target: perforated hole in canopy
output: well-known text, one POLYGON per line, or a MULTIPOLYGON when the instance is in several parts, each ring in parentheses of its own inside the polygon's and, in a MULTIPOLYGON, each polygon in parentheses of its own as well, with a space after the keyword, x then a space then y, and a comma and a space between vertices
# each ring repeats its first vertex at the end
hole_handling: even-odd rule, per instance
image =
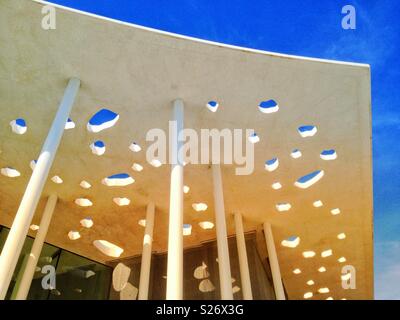
POLYGON ((37 163, 37 160, 31 160, 30 165, 29 163, 31 170, 32 168, 32 172, 35 168, 37 163))
POLYGON ((104 142, 100 140, 98 140, 94 142, 90 145, 90 148, 93 154, 100 156, 104 154, 106 150, 106 147, 104 142))
POLYGON ((77 198, 75 201, 75 203, 79 206, 84 207, 88 207, 93 205, 92 201, 88 200, 90 199, 84 198, 77 198))
POLYGON ((79 232, 77 231, 71 230, 73 231, 69 231, 68 236, 69 239, 72 240, 76 240, 80 238, 81 236, 79 232))
POLYGON ((303 299, 309 299, 313 297, 313 293, 311 292, 306 292, 303 297, 305 298, 303 299))
POLYGON ((201 221, 203 222, 199 222, 199 225, 202 229, 207 230, 214 228, 214 223, 209 221, 201 221))
POLYGON ((156 168, 160 167, 162 164, 162 162, 158 159, 152 159, 150 162, 151 165, 156 168))
POLYGON ((84 180, 83 179, 80 183, 80 186, 85 189, 87 189, 91 188, 91 184, 88 182, 84 180))
POLYGON ((138 143, 134 142, 132 142, 129 147, 129 148, 131 151, 136 153, 141 151, 141 147, 138 143))
POLYGON ((282 240, 281 245, 285 247, 292 248, 296 248, 300 243, 300 237, 296 236, 293 236, 286 239, 282 240))
POLYGON ((108 256, 118 258, 122 254, 124 250, 118 246, 105 240, 95 240, 93 243, 94 246, 100 251, 104 254, 108 256))
POLYGON ((258 137, 257 132, 256 134, 255 132, 251 134, 248 138, 249 142, 254 144, 259 142, 260 140, 259 135, 258 137))
POLYGON ((298 131, 301 137, 306 138, 306 137, 310 137, 314 136, 317 132, 317 127, 313 125, 307 125, 303 126, 300 126, 298 129, 298 131))
POLYGON ((317 200, 313 202, 313 206, 317 208, 322 207, 323 206, 323 202, 321 200, 317 200))
POLYGON ((0 173, 1 171, 1 174, 7 177, 11 178, 15 178, 20 176, 21 175, 19 171, 11 167, 4 167, 6 168, 1 168, 0 173))
POLYGON ((129 198, 123 197, 114 197, 113 200, 118 206, 128 206, 130 203, 131 202, 129 198))
POLYGON ((206 105, 207 109, 211 111, 212 112, 216 112, 218 109, 219 105, 217 101, 209 101, 206 105))
POLYGON ((278 203, 277 205, 276 203, 276 208, 279 212, 283 212, 288 211, 291 209, 291 204, 289 203, 278 203))
POLYGON ((343 263, 346 262, 346 258, 344 257, 340 257, 338 260, 339 263, 343 263))
POLYGON ((184 224, 183 227, 183 235, 186 236, 191 235, 192 229, 192 225, 190 224, 184 224))
POLYGON ((143 170, 143 166, 137 163, 133 163, 132 168, 133 170, 137 172, 141 172, 143 170))
POLYGON ((94 224, 93 220, 91 219, 93 218, 87 217, 81 220, 80 221, 81 226, 85 228, 91 228, 94 224))
POLYGON ((318 170, 313 172, 299 178, 294 184, 296 187, 300 188, 305 189, 310 187, 319 181, 324 175, 324 171, 322 170, 318 170))
POLYGON ((304 251, 302 254, 304 258, 312 258, 317 254, 313 251, 304 251))
POLYGON ((320 158, 323 160, 329 161, 330 160, 335 160, 337 158, 337 154, 335 150, 333 149, 329 149, 327 150, 323 150, 320 154, 320 158))
POLYGON ((102 180, 102 183, 107 186, 111 187, 115 187, 126 186, 131 184, 135 181, 129 174, 125 173, 118 173, 120 174, 115 174, 107 177, 102 180))
POLYGON ((282 187, 281 183, 280 182, 276 182, 271 185, 272 189, 277 190, 281 189, 282 187))
POLYGON ((96 133, 111 127, 115 125, 119 118, 118 114, 108 109, 101 109, 91 117, 91 118, 87 124, 87 131, 92 132, 96 133))
POLYGON ((346 238, 346 234, 345 233, 341 233, 337 235, 337 238, 340 240, 342 240, 346 238))
POLYGON ((318 272, 323 273, 327 271, 325 267, 324 266, 320 266, 322 267, 318 268, 318 272))
POLYGON ((65 130, 67 130, 75 128, 75 123, 69 118, 68 118, 66 123, 65 126, 65 130))
POLYGON ((333 253, 331 249, 328 249, 321 252, 321 257, 324 258, 331 256, 333 253))
POLYGON ((301 274, 302 271, 298 268, 297 268, 292 271, 292 272, 297 275, 297 274, 301 274))
POLYGON ((193 203, 192 206, 193 209, 198 212, 207 210, 208 207, 207 204, 203 203, 193 203))
POLYGON ((273 99, 269 100, 263 101, 259 103, 258 107, 261 112, 266 114, 273 113, 277 112, 279 110, 279 106, 277 102, 274 100, 273 99))
POLYGON ((21 118, 17 118, 19 119, 12 120, 10 123, 11 128, 12 132, 13 132, 20 135, 25 134, 27 130, 27 126, 25 120, 21 118))
POLYGON ((291 156, 293 159, 297 159, 301 157, 302 155, 301 151, 298 149, 294 149, 293 151, 292 149, 291 156))
POLYGON ((279 165, 279 161, 278 158, 272 158, 274 159, 267 160, 265 163, 265 169, 270 172, 271 172, 277 169, 279 165))
POLYGON ((324 294, 329 293, 330 292, 329 288, 325 287, 321 287, 323 288, 319 288, 318 291, 319 293, 324 294))
POLYGON ((62 184, 63 182, 62 178, 61 178, 57 175, 56 175, 51 178, 52 182, 54 182, 56 184, 62 184))

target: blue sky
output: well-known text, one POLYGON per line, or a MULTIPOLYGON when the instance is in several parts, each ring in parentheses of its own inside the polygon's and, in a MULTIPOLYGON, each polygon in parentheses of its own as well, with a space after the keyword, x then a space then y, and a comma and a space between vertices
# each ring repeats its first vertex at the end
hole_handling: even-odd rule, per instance
POLYGON ((155 0, 151 1, 119 0, 53 0, 52 2, 97 14, 141 25, 181 34, 224 43, 283 53, 338 60, 367 63, 371 65, 372 77, 372 92, 374 184, 375 293, 376 299, 400 299, 400 173, 398 169, 400 165, 400 100, 399 96, 400 72, 400 0, 367 0, 361 1, 311 0, 293 1, 271 0, 232 0, 228 1, 216 0, 155 0), (342 6, 350 4, 356 8, 357 22, 357 30, 345 30, 341 28, 342 6))

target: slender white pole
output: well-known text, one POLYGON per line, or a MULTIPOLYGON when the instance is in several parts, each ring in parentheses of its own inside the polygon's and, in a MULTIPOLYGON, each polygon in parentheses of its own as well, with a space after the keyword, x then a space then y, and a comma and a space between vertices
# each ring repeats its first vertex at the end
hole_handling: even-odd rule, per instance
POLYGON ((56 194, 51 194, 48 199, 42 216, 40 224, 39 229, 36 236, 23 274, 15 299, 18 300, 26 300, 30 288, 37 264, 38 260, 40 256, 45 238, 47 234, 48 228, 54 212, 58 198, 56 194))
POLYGON ((10 300, 15 300, 16 298, 16 296, 20 287, 21 283, 25 270, 27 263, 29 259, 29 255, 28 254, 24 254, 20 256, 22 257, 23 256, 22 262, 19 270, 15 278, 15 282, 10 298, 10 300))
POLYGON ((282 282, 279 264, 274 241, 271 224, 266 222, 263 225, 266 242, 268 253, 269 260, 273 281, 275 291, 275 295, 277 300, 286 300, 286 299, 282 282))
POLYGON ((181 300, 183 297, 183 142, 180 134, 183 129, 184 109, 184 105, 182 100, 178 99, 173 102, 173 118, 174 122, 170 126, 170 141, 171 169, 170 192, 169 232, 168 241, 167 283, 166 300, 181 300))
POLYGON ((153 235, 154 221, 155 207, 154 203, 150 202, 147 206, 145 232, 143 242, 143 248, 141 261, 141 265, 139 287, 138 300, 148 300, 149 283, 150 275, 151 261, 152 249, 153 235))
POLYGON ((218 262, 219 268, 219 274, 221 294, 221 300, 233 300, 233 296, 230 264, 228 243, 225 216, 223 189, 220 165, 218 164, 212 164, 213 185, 214 195, 215 216, 217 239, 218 262))
POLYGON ((235 219, 236 239, 237 246, 238 252, 239 263, 241 282, 242 286, 243 300, 253 300, 249 269, 247 253, 244 233, 242 216, 239 212, 234 214, 235 219))
POLYGON ((71 109, 80 86, 80 80, 72 77, 69 81, 59 106, 58 110, 43 146, 32 174, 25 191, 3 249, 0 258, 0 299, 4 299, 19 257, 21 252, 26 235, 47 178, 62 136, 71 109))

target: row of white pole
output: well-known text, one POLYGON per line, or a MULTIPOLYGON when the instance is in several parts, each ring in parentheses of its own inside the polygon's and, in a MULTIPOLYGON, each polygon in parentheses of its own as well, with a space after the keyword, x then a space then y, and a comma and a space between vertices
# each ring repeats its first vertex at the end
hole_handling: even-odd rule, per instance
POLYGON ((184 109, 183 101, 179 99, 173 102, 173 119, 176 125, 174 132, 170 133, 170 149, 172 162, 171 165, 170 192, 169 230, 168 241, 167 278, 166 300, 179 300, 183 299, 183 147, 182 135, 181 133, 183 129, 184 109))
POLYGON ((141 261, 141 265, 139 285, 138 300, 148 300, 149 282, 150 278, 151 262, 152 249, 153 235, 154 224, 155 206, 153 202, 150 202, 147 207, 146 218, 145 233, 143 241, 143 247, 141 261))
MULTIPOLYGON (((68 118, 80 86, 80 80, 72 77, 69 81, 55 117, 21 202, 0 257, 0 300, 5 298, 30 225, 60 142, 68 118)), ((168 251, 167 274, 167 285, 166 296, 167 300, 183 300, 183 151, 182 131, 184 127, 184 105, 182 100, 178 99, 173 102, 173 119, 176 124, 176 129, 170 137, 172 161, 171 168, 168 251)), ((215 220, 217 240, 218 259, 221 299, 226 300, 232 300, 233 296, 228 242, 226 224, 221 169, 219 164, 212 164, 213 189, 215 210, 215 220)), ((22 300, 27 298, 37 264, 58 198, 56 194, 51 194, 48 199, 45 207, 37 234, 16 292, 15 299, 22 300)), ((155 208, 155 204, 151 201, 147 207, 145 232, 143 242, 143 247, 138 296, 138 300, 148 300, 155 208)), ((243 299, 248 300, 253 299, 242 216, 240 213, 235 213, 234 217, 243 299)), ((263 224, 276 298, 283 301, 285 297, 271 226, 268 222, 263 224)))
POLYGON ((221 175, 220 164, 212 164, 213 187, 214 193, 215 219, 215 223, 217 238, 218 265, 219 269, 219 275, 221 295, 221 300, 233 300, 233 296, 231 274, 230 264, 228 243, 226 226, 222 179, 221 175))
POLYGON ((68 83, 54 120, 47 136, 28 184, 20 204, 0 257, 0 299, 4 299, 6 295, 10 283, 27 234, 35 211, 55 156, 57 150, 74 101, 80 86, 80 80, 76 78, 71 78, 68 83))

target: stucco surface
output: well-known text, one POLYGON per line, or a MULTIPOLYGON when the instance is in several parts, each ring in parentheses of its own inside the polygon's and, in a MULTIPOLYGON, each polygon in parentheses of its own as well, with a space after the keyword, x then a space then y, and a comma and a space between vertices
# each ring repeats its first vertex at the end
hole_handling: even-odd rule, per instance
MULTIPOLYGON (((368 66, 287 56, 208 43, 83 14, 62 8, 56 8, 57 29, 45 31, 41 28, 42 4, 29 1, 0 0, 0 167, 12 166, 22 173, 17 179, 0 176, 0 223, 10 227, 31 173, 29 162, 37 157, 50 126, 68 79, 73 76, 80 78, 82 85, 71 114, 77 128, 65 132, 49 177, 59 175, 65 183, 58 185, 48 181, 33 221, 38 225, 47 194, 56 191, 60 198, 46 241, 101 262, 111 259, 98 251, 91 242, 102 238, 125 249, 121 258, 140 254, 144 229, 136 223, 145 216, 146 203, 152 199, 156 204, 153 250, 161 252, 167 249, 170 165, 154 168, 145 161, 146 133, 151 128, 168 129, 172 101, 179 97, 185 101, 185 127, 197 129, 206 128, 254 129, 261 139, 255 146, 255 171, 249 176, 236 176, 234 165, 222 165, 228 233, 234 234, 233 213, 239 211, 243 214, 246 231, 253 230, 268 219, 272 224, 284 283, 290 298, 302 298, 305 292, 314 291, 314 298, 373 298, 373 255, 370 90, 370 71, 368 66), (87 132, 86 124, 92 115, 101 108, 109 108, 121 116, 115 127, 97 133, 87 132), (341 264, 336 260, 343 255, 357 270, 357 290, 344 290, 341 286, 341 264), (103 177, 127 171, 137 182, 126 187, 111 188, 101 184, 103 177), (306 190, 293 186, 297 178, 317 169, 325 170, 322 180, 306 190), (259 101, 275 99, 281 108, 277 113, 263 114, 258 109, 259 101), (27 133, 21 136, 11 132, 9 121, 24 117, 28 126, 27 133), (300 125, 317 125, 318 131, 314 137, 302 138, 296 130, 300 125), (91 154, 89 145, 96 140, 103 140, 108 148, 102 157, 91 154), (293 249, 280 246, 282 240, 293 235, 301 237, 300 245, 293 249), (339 156, 335 161, 322 161, 319 155, 322 150, 334 148, 339 156), (272 173, 264 170, 264 161, 279 157, 280 167, 272 173), (74 204, 74 199, 87 196, 94 204, 91 208, 81 208, 74 204), (93 217, 94 227, 81 231, 79 221, 87 216, 93 217), (113 197, 127 197, 132 200, 129 206, 119 207, 112 201, 113 197), (209 112, 204 105, 210 100, 216 100, 221 105, 216 113, 209 112), (281 202, 291 202, 292 209, 281 214, 274 206, 281 202), (66 236, 70 230, 80 230, 82 238, 73 242, 66 236), (133 140, 144 148, 138 153, 133 153, 127 148, 133 140), (314 258, 304 259, 301 253, 311 249, 317 253, 314 258), (298 159, 290 158, 290 152, 298 147, 303 155, 298 159), (135 172, 130 168, 135 161, 145 167, 142 172, 135 172), (85 190, 78 185, 82 179, 92 183, 92 188, 85 190), (333 249, 333 255, 325 259, 319 254, 326 249, 333 249), (321 287, 328 287, 332 292, 321 295, 315 292, 321 287), (271 184, 278 181, 283 185, 281 190, 272 190, 271 184), (312 207, 315 200, 321 200, 324 205, 319 208, 312 207), (329 211, 340 207, 341 214, 334 216, 329 211), (346 240, 337 240, 337 234, 346 233, 346 240), (306 280, 315 280, 315 286, 307 287, 306 280), (299 267, 303 272, 297 276, 291 272, 299 267), (316 270, 324 265, 328 272, 320 273, 316 270)), ((204 241, 215 238, 215 229, 205 231, 198 226, 199 221, 214 220, 211 169, 206 165, 187 164, 183 183, 191 188, 184 200, 184 222, 193 224, 192 236, 183 237, 185 247, 195 246, 204 241), (195 212, 191 207, 193 202, 205 202, 209 206, 205 212, 195 212)))

